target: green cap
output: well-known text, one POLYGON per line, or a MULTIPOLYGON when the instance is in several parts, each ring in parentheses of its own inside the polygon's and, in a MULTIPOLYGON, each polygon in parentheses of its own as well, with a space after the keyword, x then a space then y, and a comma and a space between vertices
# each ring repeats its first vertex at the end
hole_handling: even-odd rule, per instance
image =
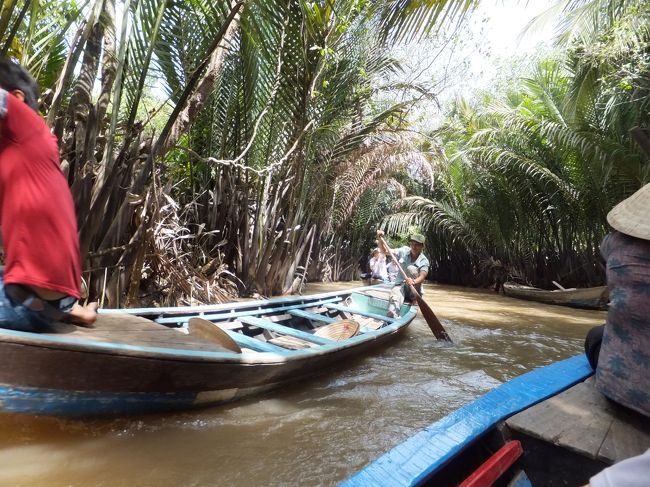
POLYGON ((419 234, 414 234, 410 236, 409 241, 414 241, 418 243, 423 244, 425 243, 425 238, 423 235, 419 234))

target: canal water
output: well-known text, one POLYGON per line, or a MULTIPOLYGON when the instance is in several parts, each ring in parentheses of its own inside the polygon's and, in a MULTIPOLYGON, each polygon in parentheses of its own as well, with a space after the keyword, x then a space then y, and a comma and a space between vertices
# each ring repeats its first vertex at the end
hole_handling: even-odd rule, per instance
MULTIPOLYGON (((340 368, 311 380, 241 402, 200 411, 130 418, 78 421, 15 415, 0 415, 0 486, 325 486, 334 485, 425 426, 511 378, 535 368, 581 352, 587 329, 604 321, 605 313, 538 304, 496 295, 488 291, 425 284, 425 297, 455 342, 451 347, 437 342, 419 314, 402 339, 368 356, 342 364, 340 368)), ((331 291, 347 284, 310 285, 309 292, 331 291)))

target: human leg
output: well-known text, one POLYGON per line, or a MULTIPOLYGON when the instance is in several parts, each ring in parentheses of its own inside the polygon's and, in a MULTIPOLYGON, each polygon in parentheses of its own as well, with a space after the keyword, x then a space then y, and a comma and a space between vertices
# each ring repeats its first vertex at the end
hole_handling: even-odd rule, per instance
MULTIPOLYGON (((406 301, 411 302, 416 301, 417 297, 410 286, 404 284, 404 295, 406 301)), ((411 265, 406 268, 406 273, 410 278, 415 279, 419 276, 419 270, 415 265, 411 265)), ((421 284, 414 285, 416 292, 420 295, 422 295, 422 291, 421 284)))
POLYGON ((10 329, 29 332, 38 332, 47 331, 53 321, 42 316, 38 313, 29 309, 22 304, 14 302, 7 294, 5 288, 3 271, 0 268, 0 328, 10 329))
POLYGON ((83 306, 76 302, 68 313, 68 319, 65 321, 81 326, 92 327, 97 318, 98 302, 93 302, 83 306))
POLYGON ((584 346, 586 355, 593 370, 596 370, 604 331, 605 325, 600 325, 591 329, 588 333, 586 337, 584 346))
POLYGON ((399 316, 399 312, 404 301, 404 289, 405 285, 399 284, 394 286, 391 290, 389 298, 388 316, 394 318, 399 316))

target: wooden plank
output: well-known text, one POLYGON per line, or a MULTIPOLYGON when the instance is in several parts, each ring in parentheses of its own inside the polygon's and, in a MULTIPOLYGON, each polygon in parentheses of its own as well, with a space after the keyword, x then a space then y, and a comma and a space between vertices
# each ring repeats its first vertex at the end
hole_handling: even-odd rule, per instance
POLYGON ((266 342, 235 332, 225 330, 235 342, 243 348, 249 348, 259 352, 286 353, 286 349, 270 343, 266 342))
POLYGON ((385 316, 356 309, 332 303, 333 304, 325 304, 325 307, 343 312, 364 316, 383 321, 389 322, 393 322, 397 320, 396 318, 392 318, 385 316))
POLYGON ((278 322, 290 320, 292 318, 291 314, 287 313, 283 313, 285 314, 269 315, 264 315, 264 319, 266 319, 273 322, 278 322))
POLYGON ((523 433, 582 454, 590 458, 612 463, 642 453, 650 447, 650 425, 639 417, 616 406, 595 389, 592 378, 542 403, 511 418, 507 422, 508 426, 523 433))
POLYGON ((590 394, 591 387, 585 387, 584 382, 556 396, 514 416, 506 422, 509 427, 534 437, 569 449, 594 459, 598 457, 598 451, 606 436, 612 422, 612 417, 606 411, 605 398, 599 395, 590 394))
POLYGON ((322 314, 315 313, 302 310, 290 310, 288 313, 293 316, 305 318, 310 320, 322 322, 327 323, 333 323, 339 321, 337 318, 333 318, 322 314))
POLYGON ((287 336, 281 336, 270 339, 269 342, 291 350, 300 350, 317 346, 317 345, 307 341, 293 337, 287 336))
POLYGON ((141 346, 149 346, 202 351, 218 351, 222 349, 177 329, 158 324, 151 320, 137 316, 117 314, 100 314, 93 328, 79 327, 62 323, 56 328, 57 332, 43 335, 62 336, 111 343, 141 346))
POLYGON ((283 335, 287 335, 321 345, 328 345, 334 343, 334 341, 285 326, 257 318, 251 317, 240 317, 241 322, 278 333, 283 335))
POLYGON ((633 412, 620 410, 616 416, 598 453, 599 457, 617 462, 630 457, 639 455, 650 447, 650 422, 646 419, 642 421, 640 415, 633 415, 633 412))

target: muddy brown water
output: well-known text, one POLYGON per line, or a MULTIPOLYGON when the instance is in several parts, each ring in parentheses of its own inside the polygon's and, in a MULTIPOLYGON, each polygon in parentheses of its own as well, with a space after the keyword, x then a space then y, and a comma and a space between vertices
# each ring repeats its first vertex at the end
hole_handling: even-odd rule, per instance
MULTIPOLYGON (((0 415, 0 486, 230 486, 335 485, 363 466, 425 426, 507 380, 535 368, 581 352, 587 329, 604 321, 605 313, 538 304, 495 295, 488 291, 425 284, 425 298, 455 341, 452 347, 437 342, 419 314, 403 338, 391 345, 311 380, 230 405, 183 413, 104 420, 69 420, 21 415, 0 415)), ((355 286, 360 283, 309 285, 310 293, 355 286)))

